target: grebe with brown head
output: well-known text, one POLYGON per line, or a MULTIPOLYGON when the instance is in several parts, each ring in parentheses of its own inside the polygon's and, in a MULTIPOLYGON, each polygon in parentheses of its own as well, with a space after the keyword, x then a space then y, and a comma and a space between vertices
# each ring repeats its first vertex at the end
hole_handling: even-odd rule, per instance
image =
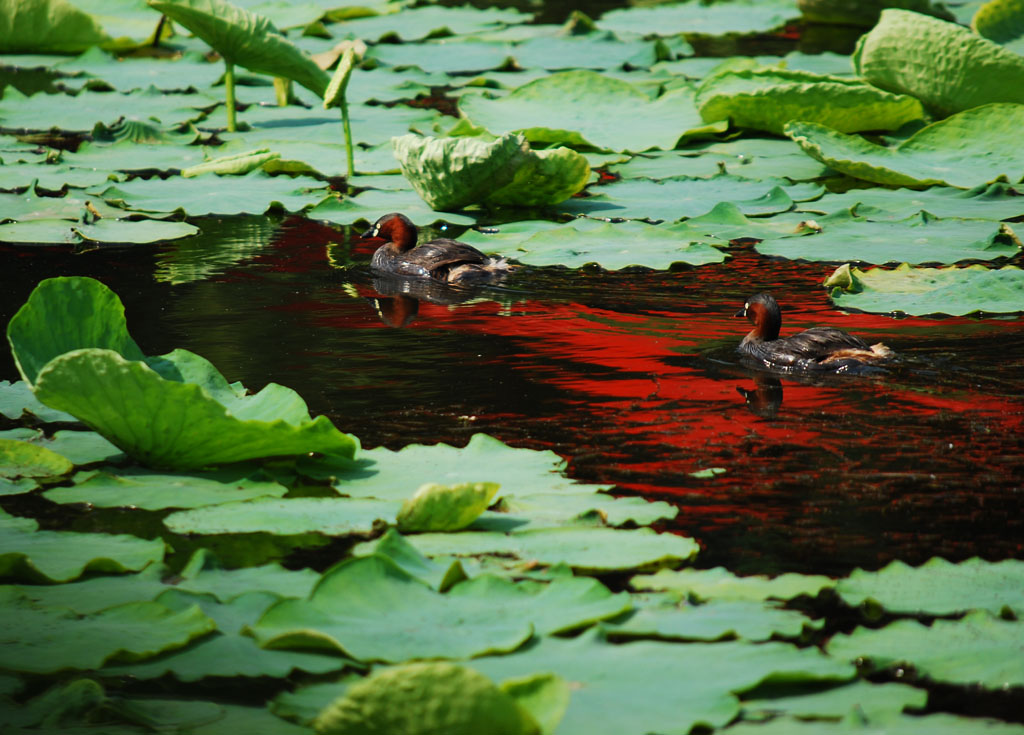
POLYGON ((406 216, 399 213, 390 213, 379 218, 373 226, 363 234, 362 238, 383 238, 386 242, 378 248, 372 257, 371 266, 379 272, 403 277, 426 278, 448 283, 472 283, 499 279, 512 269, 504 258, 491 258, 468 244, 447 238, 440 238, 417 244, 418 230, 406 216))
POLYGON ((862 365, 875 365, 894 358, 894 352, 881 343, 870 346, 860 338, 833 327, 815 327, 784 338, 780 338, 781 312, 779 305, 771 294, 759 293, 749 298, 742 309, 736 313, 736 317, 746 316, 754 325, 737 348, 740 353, 756 360, 766 367, 787 371, 844 372, 862 365))

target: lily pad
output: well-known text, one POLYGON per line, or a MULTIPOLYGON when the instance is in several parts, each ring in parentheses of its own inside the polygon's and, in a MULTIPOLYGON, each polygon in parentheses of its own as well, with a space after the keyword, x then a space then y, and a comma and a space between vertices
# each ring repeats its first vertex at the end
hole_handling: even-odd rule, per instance
POLYGON ((925 732, 931 735, 1022 735, 1021 726, 985 718, 975 718, 944 714, 934 714, 923 716, 902 715, 889 713, 868 717, 861 711, 854 709, 841 722, 806 721, 784 717, 774 719, 767 723, 740 723, 729 728, 730 735, 840 735, 866 729, 874 735, 917 735, 925 732))
POLYGON ((421 226, 441 222, 460 225, 475 225, 476 217, 463 213, 436 212, 416 193, 412 190, 387 191, 370 189, 355 196, 343 199, 332 197, 326 198, 306 213, 306 217, 344 224, 351 224, 359 221, 372 223, 384 213, 397 211, 403 213, 415 223, 421 226))
POLYGON ((843 211, 812 222, 806 234, 763 240, 755 249, 762 254, 797 260, 841 262, 845 261, 882 264, 907 262, 912 264, 933 263, 949 264, 964 260, 992 260, 1002 257, 1012 257, 1020 252, 1021 244, 1008 225, 986 220, 940 219, 923 212, 905 220, 889 222, 875 222, 843 211))
POLYGON ((0 194, 1 218, 6 221, 26 222, 41 219, 45 220, 60 219, 75 221, 81 220, 88 211, 87 204, 98 211, 102 217, 116 217, 124 215, 124 211, 109 206, 98 197, 89 197, 74 193, 70 193, 62 197, 40 196, 38 192, 39 188, 58 190, 67 182, 63 180, 59 185, 50 187, 42 183, 39 175, 49 173, 52 168, 66 170, 61 167, 45 167, 33 166, 34 174, 30 179, 31 184, 26 191, 19 194, 0 194))
POLYGON ((492 99, 480 94, 464 95, 459 100, 459 112, 475 125, 483 127, 495 135, 519 131, 532 143, 551 143, 619 151, 628 150, 640 151, 652 148, 672 149, 687 134, 724 131, 724 124, 706 126, 697 111, 691 89, 682 88, 668 92, 654 100, 641 90, 626 82, 586 70, 577 70, 552 74, 521 86, 505 97, 492 99))
POLYGON ((927 703, 928 695, 927 691, 898 683, 872 684, 865 681, 858 681, 819 692, 778 697, 748 699, 743 702, 743 712, 745 720, 783 714, 804 719, 840 719, 856 708, 870 718, 880 715, 902 712, 906 708, 923 709, 927 703))
POLYGON ((513 56, 521 68, 542 68, 550 70, 584 69, 603 70, 627 66, 632 69, 649 67, 659 60, 659 49, 657 43, 636 37, 619 39, 614 33, 598 31, 587 35, 571 36, 540 36, 520 42, 513 48, 513 56))
POLYGON ((24 381, 17 381, 13 383, 6 381, 0 381, 0 413, 9 419, 17 420, 26 415, 31 415, 43 422, 75 422, 75 418, 69 414, 48 408, 37 400, 28 383, 24 381))
POLYGON ((437 593, 384 557, 372 555, 344 562, 325 573, 308 600, 286 600, 273 605, 250 630, 263 647, 336 650, 364 661, 403 661, 419 658, 454 658, 514 650, 531 636, 532 626, 529 618, 508 615, 506 611, 492 605, 483 587, 475 587, 465 594, 453 595, 459 584, 447 594, 437 593))
POLYGON ((373 553, 387 557, 405 571, 443 593, 455 584, 469 578, 459 560, 449 560, 445 562, 432 560, 418 552, 396 529, 390 527, 375 546, 373 553))
POLYGON ((860 39, 852 58, 856 72, 869 83, 886 90, 913 95, 938 114, 944 116, 991 103, 1024 103, 1024 58, 957 24, 905 10, 888 9, 882 11, 878 24, 860 39))
POLYGON ((830 655, 843 660, 868 659, 874 669, 882 669, 899 664, 912 664, 919 674, 934 681, 963 685, 979 685, 987 689, 996 690, 1024 685, 1024 661, 1020 654, 1021 640, 1024 635, 1024 623, 998 619, 984 611, 976 611, 957 621, 937 619, 929 627, 913 620, 899 620, 879 629, 859 628, 852 633, 835 635, 825 647, 830 655))
POLYGON ((499 28, 505 25, 524 23, 532 17, 513 8, 496 8, 478 9, 467 5, 460 7, 448 7, 436 5, 428 5, 414 8, 403 9, 401 13, 381 15, 354 19, 345 23, 342 31, 345 36, 371 41, 397 37, 405 41, 413 41, 435 36, 478 33, 499 28))
POLYGON ((598 22, 600 28, 620 32, 626 31, 645 35, 654 34, 665 36, 680 34, 715 35, 767 32, 801 15, 794 0, 770 0, 763 2, 752 0, 734 0, 707 5, 695 0, 662 5, 616 9, 603 14, 598 22))
POLYGON ((862 271, 847 264, 840 267, 824 281, 832 302, 840 307, 878 313, 902 313, 921 316, 940 313, 958 316, 976 312, 997 313, 1011 313, 1024 312, 1024 271, 1014 266, 992 269, 979 265, 962 268, 916 268, 903 264, 892 270, 874 269, 862 271))
POLYGON ((1024 562, 1010 559, 991 563, 975 557, 956 565, 937 557, 916 568, 896 560, 875 573, 857 569, 836 584, 836 591, 848 605, 854 606, 869 603, 880 607, 890 613, 945 616, 982 608, 998 616, 1006 609, 1018 616, 1024 615, 1024 562))
MULTIPOLYGON (((692 539, 667 533, 659 534, 647 528, 624 530, 585 526, 580 527, 540 528, 505 533, 476 531, 465 531, 457 533, 426 533, 406 538, 416 549, 427 556, 459 556, 498 555, 503 562, 530 561, 550 565, 562 563, 586 572, 603 572, 633 569, 646 566, 669 565, 676 566, 696 555, 699 547, 692 539)), ((357 547, 357 553, 366 553, 373 549, 372 543, 357 547)))
POLYGON ((229 602, 241 594, 253 591, 263 591, 272 593, 280 597, 307 597, 320 575, 309 569, 289 570, 275 563, 236 569, 224 569, 209 550, 198 549, 181 572, 181 578, 176 585, 178 589, 193 592, 211 594, 223 602, 229 602))
MULTIPOLYGON (((92 86, 101 81, 114 90, 124 93, 153 86, 163 91, 184 92, 213 87, 224 74, 223 65, 207 61, 202 54, 194 51, 186 52, 179 57, 163 58, 133 58, 121 64, 113 55, 94 47, 77 57, 63 60, 52 66, 53 70, 76 76, 61 79, 62 86, 71 89, 86 85, 92 86)), ((150 33, 154 28, 152 10, 145 6, 150 33)))
POLYGON ((21 478, 55 478, 68 473, 74 465, 66 458, 46 448, 23 441, 0 439, 0 478, 10 480, 21 478))
POLYGON ((475 530, 506 530, 512 528, 555 526, 579 523, 592 516, 599 518, 603 524, 615 527, 631 523, 641 526, 649 525, 660 520, 671 520, 679 513, 678 507, 663 501, 649 501, 640 497, 616 497, 603 493, 596 493, 587 495, 558 493, 544 494, 538 493, 527 497, 503 496, 497 504, 497 512, 487 511, 471 526, 475 530))
POLYGON ((67 458, 76 466, 92 464, 100 462, 119 462, 126 458, 122 452, 96 432, 65 430, 54 433, 52 437, 48 438, 40 432, 31 432, 23 440, 55 452, 67 458))
POLYGON ((893 190, 886 188, 852 189, 842 194, 827 194, 813 202, 799 204, 797 209, 828 214, 844 209, 853 209, 856 214, 875 220, 882 221, 904 219, 925 210, 936 217, 959 217, 995 220, 1004 220, 1024 215, 1024 197, 1020 196, 1013 187, 1005 183, 993 183, 964 190, 943 186, 934 186, 924 190, 902 189, 893 190))
POLYGON ((378 44, 368 50, 367 57, 388 66, 399 67, 415 66, 426 72, 457 74, 464 74, 509 66, 513 50, 511 44, 485 41, 472 37, 452 37, 426 41, 418 44, 378 44))
POLYGON ((924 117, 924 110, 917 98, 887 92, 858 80, 825 76, 806 72, 772 68, 729 70, 707 77, 697 90, 696 103, 703 119, 708 122, 729 119, 736 126, 781 134, 786 123, 794 120, 818 123, 846 133, 868 130, 894 130, 907 123, 924 117))
POLYGON ((264 498, 255 500, 216 505, 173 513, 164 518, 164 523, 172 532, 198 534, 251 533, 264 532, 283 535, 317 532, 333 536, 369 534, 378 523, 393 523, 400 506, 397 501, 351 498, 297 498, 285 499, 264 498))
POLYGON ((736 576, 721 566, 708 570, 683 569, 675 571, 661 570, 653 575, 639 575, 632 578, 630 584, 636 590, 667 590, 705 600, 742 600, 761 601, 769 599, 789 600, 800 595, 816 596, 822 589, 834 586, 834 580, 821 575, 804 575, 788 573, 771 578, 762 575, 736 576))
POLYGON ((125 534, 82 533, 38 530, 38 523, 31 519, 11 516, 0 509, 0 577, 22 579, 35 582, 65 582, 77 578, 87 571, 114 573, 139 570, 154 562, 162 560, 164 553, 164 542, 160 539, 148 540, 125 534))
MULTIPOLYGON (((561 225, 548 227, 534 234, 525 233, 519 242, 502 242, 501 250, 504 255, 526 264, 538 266, 561 265, 571 268, 578 268, 590 263, 596 263, 606 269, 615 270, 630 266, 642 266, 658 269, 667 269, 674 263, 681 262, 693 265, 724 262, 725 254, 707 242, 692 241, 668 229, 640 222, 627 222, 615 224, 585 219, 576 219, 561 225)), ((468 233, 462 240, 487 248, 488 234, 468 233)))
POLYGON ((155 602, 129 603, 104 610, 92 615, 80 617, 68 610, 46 608, 40 609, 17 597, 17 593, 7 591, 0 609, 0 617, 8 621, 3 625, 7 630, 18 629, 18 636, 5 638, 0 644, 0 666, 7 670, 37 673, 52 673, 67 669, 95 669, 112 660, 137 660, 147 658, 167 649, 178 647, 214 629, 216 624, 195 606, 177 613, 155 602))
MULTIPOLYGON (((87 168, 57 164, 17 163, 5 163, 0 170, 0 189, 11 190, 34 188, 60 193, 65 188, 84 188, 106 184, 110 180, 116 178, 116 172, 101 164, 95 167, 87 168)), ((45 218, 47 212, 59 207, 66 213, 67 209, 61 206, 60 199, 52 202, 45 202, 38 213, 37 219, 45 218)), ((10 214, 5 210, 2 219, 14 219, 14 212, 26 208, 27 201, 16 206, 10 214)), ((101 213, 105 216, 122 214, 124 212, 105 206, 101 213)), ((69 201, 75 202, 78 197, 70 196, 69 201)))
POLYGON ((134 221, 102 219, 93 224, 72 223, 64 220, 38 220, 0 225, 0 241, 15 244, 73 244, 85 242, 94 242, 108 244, 145 244, 170 241, 192 236, 200 232, 197 227, 188 223, 153 220, 134 221))
POLYGON ((857 136, 846 135, 814 123, 790 122, 784 132, 802 147, 807 154, 836 170, 856 178, 883 184, 901 186, 925 186, 941 184, 967 189, 1004 177, 1014 184, 1024 178, 1024 156, 1009 132, 1024 124, 1024 104, 991 104, 967 110, 925 127, 898 145, 888 148, 867 141, 857 136))

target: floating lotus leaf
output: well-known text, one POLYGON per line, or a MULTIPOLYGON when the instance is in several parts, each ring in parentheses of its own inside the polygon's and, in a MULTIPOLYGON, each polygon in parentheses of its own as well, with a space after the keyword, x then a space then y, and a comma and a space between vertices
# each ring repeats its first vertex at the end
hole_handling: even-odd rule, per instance
POLYGON ((856 708, 870 718, 880 715, 902 712, 906 708, 923 709, 927 703, 928 695, 927 691, 898 683, 872 684, 865 681, 857 681, 852 683, 818 692, 788 696, 748 699, 743 702, 743 710, 745 718, 754 719, 782 714, 803 719, 840 719, 856 708))
POLYGON ((788 600, 801 595, 815 596, 823 589, 833 586, 833 579, 820 575, 804 575, 788 573, 772 578, 760 575, 738 577, 721 566, 708 570, 683 569, 675 571, 661 570, 653 575, 639 575, 632 578, 630 584, 636 590, 666 590, 706 600, 745 600, 760 601, 770 599, 788 600))
MULTIPOLYGON (((658 269, 667 269, 674 263, 681 262, 693 265, 723 262, 726 255, 708 243, 693 241, 665 228, 638 222, 614 224, 586 219, 576 219, 558 226, 549 225, 543 230, 526 236, 517 243, 506 242, 502 248, 503 254, 520 262, 537 266, 560 265, 572 268, 578 268, 590 263, 596 263, 608 270, 615 270, 629 266, 642 266, 658 269)), ((466 240, 480 246, 487 243, 489 235, 475 233, 466 240)))
POLYGON ((423 226, 439 222, 462 225, 471 225, 476 223, 475 217, 463 213, 435 212, 414 190, 384 191, 371 189, 360 193, 356 196, 343 199, 331 197, 325 199, 306 213, 306 217, 344 224, 351 224, 357 222, 374 222, 384 213, 396 211, 403 213, 419 226, 423 226))
POLYGON ((376 524, 393 522, 400 506, 399 502, 374 499, 330 498, 296 498, 286 499, 262 498, 256 500, 218 505, 173 513, 165 518, 164 523, 172 532, 198 534, 252 533, 262 532, 285 535, 315 532, 335 536, 371 533, 376 524))
POLYGON ((198 227, 182 222, 169 222, 154 220, 135 221, 102 219, 93 224, 77 224, 62 220, 34 220, 27 222, 0 225, 0 241, 15 244, 69 244, 85 242, 94 242, 110 244, 140 244, 169 241, 192 236, 199 232, 198 227))
POLYGON ((964 111, 923 128, 898 145, 888 148, 869 142, 858 136, 846 135, 814 123, 791 122, 786 127, 785 133, 800 145, 807 154, 836 170, 856 178, 883 184, 901 186, 925 186, 941 184, 967 189, 1005 177, 1013 184, 1024 178, 1024 154, 1012 139, 1012 131, 1024 124, 1024 104, 992 104, 964 111))
MULTIPOLYGON (((99 166, 88 168, 58 165, 52 166, 42 166, 36 163, 6 163, 0 170, 0 189, 18 189, 37 188, 58 193, 67 187, 81 189, 91 186, 99 186, 116 177, 116 173, 101 162, 99 166)), ((38 219, 45 218, 47 210, 52 211, 59 208, 62 212, 68 211, 58 200, 40 207, 38 219)), ((25 209, 30 202, 23 202, 0 215, 4 219, 14 219, 14 212, 25 209)), ((125 213, 110 207, 104 207, 102 215, 121 215, 125 213)), ((74 192, 70 198, 71 202, 82 201, 73 195, 80 192, 74 192)))
POLYGON ((412 497, 404 501, 397 515, 397 526, 402 532, 455 531, 463 529, 479 517, 491 503, 499 487, 498 483, 462 483, 450 486, 433 483, 427 483, 421 486, 412 497))
MULTIPOLYGON (((165 92, 183 92, 212 88, 224 74, 223 64, 212 63, 197 51, 187 51, 179 57, 149 58, 131 58, 119 63, 114 55, 94 47, 77 57, 62 60, 51 68, 64 74, 75 74, 61 80, 62 86, 71 90, 82 85, 92 87, 99 81, 111 88, 124 93, 153 86, 165 92)), ((146 6, 146 12, 149 31, 154 30, 153 11, 146 6)))
POLYGON ((852 189, 842 194, 827 194, 813 202, 800 204, 797 208, 806 211, 829 213, 852 208, 859 215, 875 220, 893 220, 904 219, 924 210, 938 217, 960 217, 996 220, 1013 218, 1024 214, 1024 199, 1007 183, 994 183, 965 190, 942 186, 935 186, 924 190, 902 189, 893 190, 886 188, 852 189))
POLYGON ((455 595, 458 585, 446 594, 437 593, 384 557, 370 556, 344 562, 326 573, 307 600, 286 600, 273 605, 250 630, 264 647, 337 650, 361 660, 402 661, 418 658, 453 658, 514 650, 531 636, 532 627, 529 617, 511 616, 504 610, 493 605, 482 587, 476 586, 465 594, 455 595))
POLYGON ((722 727, 739 712, 739 703, 734 694, 769 680, 803 683, 827 680, 849 680, 854 674, 852 667, 825 656, 814 649, 800 649, 785 643, 754 644, 742 642, 684 644, 648 641, 614 644, 605 641, 598 632, 588 632, 571 639, 544 637, 511 655, 473 659, 468 665, 497 680, 544 670, 576 683, 560 731, 598 735, 657 732, 666 735, 686 735, 698 723, 708 727, 722 727))
MULTIPOLYGON (((190 143, 143 144, 129 140, 122 140, 115 143, 84 142, 75 153, 68 152, 62 153, 62 160, 75 167, 101 167, 123 172, 176 172, 188 166, 201 164, 204 160, 204 148, 190 143)), ((87 198, 94 207, 104 207, 99 211, 105 217, 126 215, 124 210, 110 207, 99 196, 92 196, 87 198)), ((83 202, 83 199, 69 195, 68 210, 76 202, 83 202)), ((89 186, 97 186, 104 182, 98 182, 89 186)))
POLYGON ((894 130, 907 123, 924 117, 924 111, 919 101, 914 97, 889 93, 858 80, 831 77, 805 72, 773 68, 760 68, 720 72, 705 79, 696 92, 696 103, 703 119, 708 122, 729 119, 736 126, 781 134, 786 123, 793 120, 819 123, 846 133, 868 130, 894 130))
MULTIPOLYGON (((498 555, 511 561, 533 561, 549 565, 563 563, 580 570, 601 572, 659 565, 676 565, 697 555, 698 545, 692 539, 672 534, 658 534, 647 528, 625 530, 585 527, 540 528, 506 533, 475 531, 443 534, 431 533, 412 536, 406 539, 419 551, 430 557, 442 555, 451 556, 498 555)), ((356 547, 364 553, 373 546, 356 547)))
POLYGON ((264 592, 251 592, 236 597, 231 603, 223 604, 206 595, 197 595, 172 589, 165 592, 155 601, 174 611, 182 611, 197 607, 215 622, 217 632, 188 646, 145 661, 104 667, 104 675, 130 676, 140 679, 156 678, 169 673, 180 681, 196 681, 209 677, 267 677, 286 678, 294 669, 319 674, 341 670, 352 662, 339 656, 320 652, 282 651, 261 648, 253 638, 240 634, 243 628, 253 623, 273 604, 279 600, 278 596, 264 592))
POLYGON ((138 573, 133 574, 99 575, 78 581, 54 585, 27 584, 8 587, 38 608, 65 608, 81 615, 89 615, 108 608, 131 602, 146 602, 155 600, 160 594, 172 588, 161 580, 170 573, 163 565, 151 564, 138 573))
POLYGON ((619 526, 629 523, 645 526, 660 520, 675 518, 679 511, 677 507, 663 501, 649 501, 640 497, 614 497, 604 493, 582 494, 544 493, 525 497, 503 496, 498 502, 498 512, 486 512, 471 526, 475 530, 509 530, 515 528, 573 525, 593 517, 610 526, 619 526))
POLYGON ((0 381, 0 413, 12 420, 17 420, 26 415, 31 415, 43 422, 72 422, 76 419, 69 414, 51 409, 40 403, 35 397, 28 383, 24 381, 17 381, 13 383, 6 381, 0 381))
POLYGON ((608 170, 625 178, 647 178, 658 180, 673 178, 709 178, 725 172, 745 179, 786 178, 792 181, 803 181, 822 177, 828 173, 827 167, 807 156, 797 144, 789 140, 744 137, 733 141, 693 144, 679 151, 651 152, 632 157, 628 162, 609 166, 608 170))
POLYGON ((338 473, 334 486, 340 493, 354 497, 372 497, 402 501, 424 482, 435 482, 450 485, 466 482, 500 481, 503 494, 527 496, 537 493, 561 492, 589 494, 608 487, 575 483, 564 476, 565 461, 553 452, 510 447, 499 440, 484 434, 475 434, 463 449, 440 443, 433 445, 409 445, 396 452, 382 447, 360 453, 360 460, 371 460, 373 464, 363 464, 338 473))
POLYGON ((200 474, 165 474, 138 468, 128 468, 115 473, 104 471, 83 472, 76 475, 74 486, 54 488, 45 495, 50 501, 58 503, 84 503, 99 507, 136 507, 148 510, 159 510, 169 508, 193 508, 267 496, 279 497, 287 493, 287 487, 266 479, 245 477, 245 473, 232 470, 200 474))
POLYGON ((309 569, 289 570, 275 563, 237 569, 226 569, 220 566, 215 557, 207 549, 198 549, 182 571, 176 587, 181 590, 213 595, 223 602, 228 602, 240 595, 252 591, 263 591, 272 593, 280 597, 306 597, 319 578, 318 574, 309 569))
POLYGON ((1006 723, 991 719, 973 718, 944 714, 933 714, 922 716, 886 713, 873 717, 866 717, 863 711, 854 708, 841 722, 804 721, 785 717, 777 718, 767 723, 740 723, 729 728, 730 735, 843 735, 860 730, 865 730, 875 735, 918 735, 923 732, 932 735, 1021 735, 1021 725, 1006 723))
POLYGON ((375 545, 373 553, 387 557, 406 572, 427 583, 433 588, 443 592, 447 590, 455 584, 468 578, 460 560, 450 560, 445 563, 432 560, 420 553, 395 528, 390 528, 375 545))
POLYGON ((1024 103, 1024 58, 959 25, 905 10, 889 9, 882 12, 878 24, 858 41, 853 61, 856 72, 871 84, 893 92, 911 94, 942 116, 997 102, 1024 103))
POLYGON ((741 638, 752 641, 767 641, 773 637, 798 638, 807 629, 820 628, 824 621, 813 621, 799 612, 755 601, 741 600, 714 600, 699 605, 677 600, 675 595, 633 596, 636 608, 632 615, 619 622, 606 625, 607 635, 614 638, 653 638, 667 640, 712 641, 728 638, 741 638))
POLYGON ((345 23, 344 32, 351 37, 370 41, 398 37, 406 41, 413 41, 441 35, 480 33, 507 25, 528 22, 531 16, 512 8, 495 8, 479 9, 468 6, 452 7, 429 5, 404 10, 399 13, 353 19, 345 23))
POLYGON ((243 175, 260 168, 270 162, 280 158, 282 154, 266 149, 256 149, 240 153, 220 156, 181 170, 181 176, 187 178, 212 173, 219 175, 243 175))
POLYGON ((4 477, 0 477, 0 496, 18 495, 28 493, 33 491, 39 487, 39 483, 34 478, 27 478, 9 479, 4 477))
POLYGON ((914 268, 905 263, 892 270, 874 269, 863 271, 845 264, 839 268, 823 282, 833 303, 840 307, 879 313, 900 312, 913 315, 942 314, 963 315, 975 312, 1000 313, 1024 312, 1024 271, 1014 266, 992 269, 979 265, 962 268, 914 268))
POLYGON ((1002 257, 1012 257, 1021 251, 1021 243, 1008 225, 986 220, 940 219, 923 212, 900 221, 874 222, 847 212, 840 212, 814 221, 804 234, 764 240, 755 247, 761 254, 797 260, 842 262, 846 261, 870 263, 953 263, 964 260, 992 260, 1002 257))
POLYGON ((194 606, 178 613, 154 602, 129 603, 104 610, 92 615, 80 617, 68 610, 35 607, 10 590, 2 594, 3 603, 0 607, 0 615, 7 630, 18 630, 18 636, 0 641, 0 666, 7 670, 37 673, 52 673, 67 669, 95 669, 112 660, 131 661, 147 658, 167 649, 179 647, 215 628, 214 622, 194 606))
POLYGON ((945 616, 981 608, 997 615, 1007 609, 1020 616, 1024 611, 1024 562, 1016 560, 989 562, 975 558, 956 564, 937 557, 916 568, 896 560, 879 571, 869 572, 858 569, 837 583, 836 591, 848 605, 855 606, 870 601, 890 613, 945 616))
POLYGON ((1024 659, 1020 654, 1024 623, 998 619, 984 611, 976 611, 959 620, 936 619, 929 627, 913 620, 899 620, 879 629, 859 628, 849 635, 837 633, 825 647, 830 655, 843 660, 868 659, 874 669, 883 669, 899 664, 911 664, 921 676, 937 682, 965 685, 979 685, 984 688, 994 690, 1024 685, 1024 659))
POLYGON ((620 32, 631 32, 649 35, 671 36, 677 34, 715 35, 766 32, 783 25, 786 21, 798 17, 800 13, 795 2, 788 0, 770 0, 766 2, 756 2, 752 0, 734 0, 707 5, 694 0, 690 1, 645 7, 615 9, 603 14, 598 23, 600 28, 620 32))
POLYGON ((0 439, 0 478, 11 480, 23 477, 28 478, 43 478, 56 477, 69 473, 73 466, 67 458, 46 448, 23 441, 7 439, 0 439))
POLYGON ((111 40, 93 17, 65 0, 0 0, 0 53, 75 53, 96 45, 103 45, 111 40))
POLYGON ((636 87, 626 82, 586 70, 577 70, 552 74, 521 86, 505 97, 494 99, 478 94, 464 94, 459 101, 459 112, 475 125, 483 127, 495 135, 519 131, 531 142, 594 147, 607 150, 646 150, 652 148, 672 149, 685 134, 706 131, 722 132, 724 125, 705 126, 694 105, 692 89, 683 88, 671 91, 654 100, 636 87))
POLYGON ((1024 3, 1019 0, 989 0, 978 7, 971 22, 971 27, 980 35, 1002 45, 1020 39, 1024 34, 1024 3))
POLYGON ((441 662, 406 664, 378 672, 366 680, 352 685, 343 696, 332 702, 317 718, 314 728, 322 735, 358 735, 375 731, 397 735, 427 735, 444 732, 448 735, 475 735, 485 732, 495 735, 540 735, 540 727, 530 714, 516 703, 515 699, 480 673, 456 664, 441 662))
POLYGON ((75 465, 86 465, 101 462, 117 462, 125 459, 125 455, 113 445, 96 432, 63 430, 55 433, 48 438, 40 432, 29 431, 29 436, 22 437, 24 441, 43 447, 67 458, 75 465))
MULTIPOLYGON (((118 217, 124 215, 124 211, 111 207, 97 197, 80 196, 72 193, 62 197, 39 196, 37 190, 41 188, 61 189, 64 182, 50 188, 40 184, 39 176, 32 176, 28 190, 20 194, 0 194, 0 219, 24 223, 29 221, 59 219, 78 221, 88 212, 87 203, 105 217, 118 217)), ((34 166, 36 173, 49 173, 51 168, 67 170, 64 166, 46 167, 34 166)))
POLYGON ((47 531, 38 531, 38 523, 31 519, 12 516, 0 510, 0 577, 25 579, 34 582, 65 582, 77 578, 87 571, 114 573, 139 570, 154 562, 162 560, 164 553, 164 542, 160 539, 147 540, 128 535, 47 531))
POLYGON ((146 212, 170 212, 181 211, 191 216, 214 214, 261 214, 270 209, 277 208, 292 212, 299 212, 322 200, 329 190, 316 179, 298 177, 294 179, 286 176, 272 177, 258 170, 232 179, 230 187, 226 187, 221 179, 212 176, 191 181, 180 177, 143 179, 122 182, 99 191, 98 195, 109 202, 120 204, 131 210, 146 212))
POLYGON ((510 64, 513 49, 511 44, 485 41, 472 37, 431 40, 418 44, 379 44, 370 48, 366 56, 388 66, 401 67, 415 66, 427 72, 439 72, 452 74, 476 72, 504 67, 510 64))
POLYGON ((797 0, 797 4, 805 19, 816 23, 857 25, 869 28, 876 24, 883 9, 895 7, 935 16, 949 20, 953 20, 952 16, 942 3, 934 5, 928 0, 797 0))
POLYGON ((330 78, 315 62, 296 47, 266 18, 222 0, 175 0, 171 1, 149 0, 149 5, 204 40, 220 54, 228 64, 237 64, 255 72, 290 79, 322 97, 330 78))
POLYGON ((659 50, 656 43, 638 38, 620 39, 610 32, 596 32, 591 34, 576 36, 546 36, 531 38, 515 45, 512 53, 519 67, 526 68, 541 68, 552 70, 585 69, 600 70, 619 68, 628 65, 630 69, 647 68, 659 60, 659 50))

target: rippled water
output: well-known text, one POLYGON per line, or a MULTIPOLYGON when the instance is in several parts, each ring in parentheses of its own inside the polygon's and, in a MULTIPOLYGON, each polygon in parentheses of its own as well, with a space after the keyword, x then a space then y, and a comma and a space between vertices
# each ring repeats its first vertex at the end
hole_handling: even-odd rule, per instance
MULTIPOLYGON (((39 279, 55 275, 88 275, 102 279, 125 300, 131 332, 148 355, 184 347, 207 357, 228 377, 256 390, 272 380, 297 389, 315 414, 324 413, 368 447, 439 441, 463 445, 474 432, 487 432, 515 446, 552 449, 567 458, 572 477, 616 486, 616 492, 673 501, 682 511, 670 528, 695 537, 703 544, 700 566, 726 565, 738 572, 802 571, 841 574, 856 566, 875 568, 896 557, 913 564, 938 554, 949 559, 1020 557, 1024 527, 1020 512, 1024 482, 1024 332, 1019 318, 892 318, 833 310, 819 284, 833 266, 770 260, 739 246, 725 264, 667 272, 605 273, 523 268, 501 288, 464 294, 427 294, 442 304, 395 293, 366 269, 370 251, 348 231, 298 219, 257 218, 202 221, 203 239, 186 246, 100 250, 72 256, 64 249, 0 249, 5 271, 0 316, 6 322, 39 279), (892 346, 904 360, 887 375, 781 379, 741 366, 734 351, 748 324, 732 317, 749 294, 772 290, 784 308, 783 333, 827 323, 892 346), (692 474, 713 467, 725 470, 706 478, 692 474)), ((4 354, 0 378, 17 377, 9 356, 4 354)))

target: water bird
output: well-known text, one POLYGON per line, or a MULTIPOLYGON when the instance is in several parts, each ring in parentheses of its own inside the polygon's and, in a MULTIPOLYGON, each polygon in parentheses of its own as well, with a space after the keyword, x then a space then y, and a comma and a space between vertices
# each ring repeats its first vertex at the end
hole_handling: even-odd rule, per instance
POLYGON ((399 213, 389 213, 379 218, 370 229, 363 233, 362 238, 381 238, 386 241, 372 255, 371 266, 378 272, 405 277, 426 278, 447 283, 474 283, 501 278, 512 269, 504 258, 491 258, 468 244, 447 238, 440 238, 417 244, 418 230, 408 217, 399 213))
POLYGON ((770 368, 791 372, 806 371, 846 372, 863 366, 874 365, 892 359, 895 353, 883 344, 869 345, 860 338, 833 327, 815 327, 780 339, 781 311, 776 299, 769 293, 759 293, 750 297, 735 316, 748 318, 754 326, 737 348, 740 353, 770 368))

